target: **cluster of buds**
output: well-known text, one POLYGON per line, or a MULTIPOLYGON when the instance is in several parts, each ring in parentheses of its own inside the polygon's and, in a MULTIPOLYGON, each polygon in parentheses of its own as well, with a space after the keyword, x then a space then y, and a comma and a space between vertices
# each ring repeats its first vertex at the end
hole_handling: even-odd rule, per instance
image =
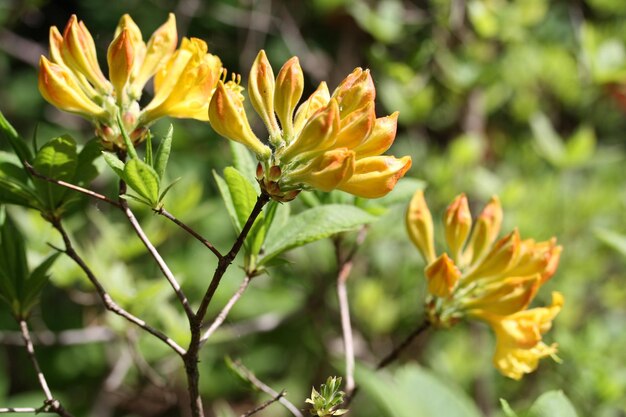
POLYGON ((304 90, 304 76, 297 57, 293 57, 284 64, 276 77, 264 51, 260 51, 251 69, 248 85, 248 92, 252 106, 264 122, 268 132, 269 146, 263 143, 252 131, 243 106, 244 98, 237 83, 218 83, 209 107, 210 123, 217 132, 228 139, 244 144, 255 153, 261 164, 256 174, 264 191, 279 201, 290 201, 303 189, 317 189, 323 191, 338 189, 360 197, 377 198, 388 193, 411 166, 411 158, 407 156, 400 158, 382 155, 392 144, 395 139, 398 113, 377 119, 374 108, 375 88, 369 71, 358 68, 345 78, 331 95, 324 81, 312 95, 298 106, 304 90))
POLYGON ((86 26, 73 14, 62 33, 54 26, 50 29, 50 59, 42 56, 40 60, 39 89, 44 98, 59 109, 78 114, 94 123, 97 133, 107 150, 125 149, 118 122, 118 116, 133 142, 138 143, 144 138, 149 125, 161 117, 167 116, 208 120, 208 103, 223 70, 220 58, 207 53, 207 44, 198 38, 183 39, 180 48, 176 50, 178 39, 174 15, 170 14, 167 21, 153 33, 146 44, 143 40, 140 29, 127 14, 121 18, 115 32, 115 36, 108 49, 107 57, 109 78, 105 77, 99 65, 94 41, 86 26), (154 77, 154 99, 142 110, 139 103, 145 84, 154 77))
POLYGON ((465 317, 478 319, 490 324, 496 335, 496 351, 494 357, 494 366, 504 375, 516 379, 536 369, 539 358, 556 355, 556 344, 549 346, 542 342, 542 335, 550 329, 552 321, 559 312, 563 304, 563 296, 557 292, 552 293, 552 306, 527 309, 539 289, 556 271, 562 249, 553 238, 541 243, 532 239, 522 240, 517 229, 497 241, 502 221, 502 209, 498 197, 493 197, 480 214, 472 228, 472 218, 465 195, 460 195, 448 206, 443 219, 445 236, 448 251, 438 255, 435 249, 433 220, 422 191, 417 191, 411 200, 406 216, 406 225, 411 239, 426 261, 425 275, 428 282, 428 296, 426 302, 426 312, 429 322, 438 327, 450 327, 465 317))

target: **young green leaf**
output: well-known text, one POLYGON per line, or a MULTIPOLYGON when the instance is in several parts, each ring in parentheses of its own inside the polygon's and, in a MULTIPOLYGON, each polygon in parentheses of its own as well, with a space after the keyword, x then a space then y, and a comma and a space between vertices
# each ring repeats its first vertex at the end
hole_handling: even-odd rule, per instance
POLYGON ((27 184, 28 180, 24 169, 7 161, 0 161, 0 203, 13 204, 33 208, 40 208, 41 203, 33 189, 27 184))
POLYGON ((159 189, 159 180, 158 176, 152 167, 148 165, 140 159, 131 159, 126 164, 124 168, 124 177, 129 187, 148 201, 154 206, 158 203, 159 189))
POLYGON ((246 146, 233 141, 229 141, 230 146, 233 159, 233 164, 236 169, 254 186, 257 193, 261 191, 256 180, 256 169, 258 163, 246 146))
POLYGON ((8 122, 0 110, 0 134, 3 139, 7 140, 20 160, 21 161, 26 161, 32 163, 33 158, 32 154, 30 150, 26 144, 19 136, 13 126, 8 122))
MULTIPOLYGON (((53 139, 44 145, 37 154, 33 162, 34 169, 41 174, 49 178, 71 182, 74 178, 78 163, 78 159, 75 141, 69 135, 64 135, 53 139)), ((51 210, 55 210, 62 205, 64 199, 68 193, 68 189, 45 180, 35 178, 34 182, 38 192, 45 203, 46 209, 51 210)))
POLYGON ((122 120, 119 113, 117 115, 117 123, 119 128, 125 145, 127 149, 125 150, 131 159, 138 159, 138 156, 133 144, 128 135, 126 131, 122 120))
POLYGON ((22 234, 8 215, 5 212, 2 217, 3 222, 0 228, 0 270, 2 273, 0 275, 0 291, 2 291, 2 297, 8 302, 12 309, 13 315, 20 315, 20 306, 23 295, 24 282, 28 274, 28 270, 24 240, 22 234))
POLYGON ((173 134, 173 127, 174 126, 170 125, 167 132, 165 136, 161 141, 157 149, 156 154, 154 160, 154 168, 160 179, 162 180, 164 176, 169 158, 171 150, 173 134))
POLYGON ((145 142, 146 150, 146 154, 144 160, 148 165, 153 167, 154 165, 153 157, 152 140, 152 136, 148 130, 147 137, 145 142))
POLYGON ((73 182, 74 183, 82 186, 87 185, 98 176, 98 168, 94 165, 94 161, 102 155, 102 147, 98 138, 93 138, 85 144, 78 155, 78 162, 75 175, 73 182))
POLYGON ((233 201, 232 197, 230 193, 228 185, 224 179, 215 171, 213 171, 213 175, 217 185, 219 191, 228 213, 232 223, 236 231, 241 231, 242 226, 239 222, 238 216, 233 201))
POLYGON ((292 217, 280 228, 272 228, 267 238, 266 255, 261 259, 260 264, 265 264, 274 257, 290 249, 343 232, 356 229, 360 226, 373 222, 378 218, 358 208, 348 205, 326 205, 312 208, 292 217))
POLYGON ((117 156, 109 152, 103 151, 102 156, 104 157, 105 161, 121 179, 125 180, 124 171, 125 166, 124 162, 120 160, 117 156))

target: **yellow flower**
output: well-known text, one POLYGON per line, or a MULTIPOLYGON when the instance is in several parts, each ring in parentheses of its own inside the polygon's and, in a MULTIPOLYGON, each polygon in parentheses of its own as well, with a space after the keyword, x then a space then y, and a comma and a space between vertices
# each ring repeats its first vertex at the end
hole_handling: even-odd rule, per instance
POLYGON ((210 122, 216 131, 227 138, 244 144, 254 151, 261 162, 258 178, 262 188, 276 200, 286 201, 303 189, 316 189, 327 191, 338 189, 360 197, 377 198, 388 193, 411 166, 411 159, 407 156, 400 158, 382 155, 392 144, 396 134, 397 114, 376 119, 374 106, 375 88, 369 71, 358 68, 343 81, 331 95, 323 81, 312 95, 298 106, 304 87, 304 77, 297 58, 293 57, 284 64, 276 77, 264 51, 260 51, 252 67, 247 86, 251 104, 266 125, 271 150, 252 131, 242 105, 243 98, 235 99, 225 86, 219 86, 209 107, 210 122), (277 166, 281 177, 271 179, 269 174, 277 166))
POLYGON ((438 255, 435 248, 432 216, 424 199, 423 192, 419 189, 411 200, 406 215, 406 223, 409 236, 426 261, 425 274, 428 281, 429 296, 426 301, 426 315, 431 324, 440 327, 450 327, 465 317, 480 319, 490 324, 495 332, 498 340, 494 364, 504 375, 518 379, 524 374, 535 369, 539 358, 555 354, 556 346, 547 346, 541 342, 541 337, 549 328, 552 320, 560 310, 563 303, 563 297, 556 292, 552 307, 525 310, 532 301, 540 287, 555 273, 562 249, 553 238, 544 242, 536 242, 532 239, 522 240, 517 229, 497 241, 502 221, 502 211, 498 197, 493 197, 475 221, 472 230, 472 220, 466 196, 461 194, 448 207, 443 218, 445 237, 449 251, 438 255))
POLYGON ((180 49, 176 51, 178 40, 174 15, 170 14, 166 22, 153 33, 146 44, 143 40, 141 32, 129 15, 122 16, 116 29, 114 38, 107 51, 109 80, 103 73, 99 65, 94 41, 86 26, 73 15, 62 33, 55 27, 50 28, 50 48, 49 59, 42 57, 40 61, 39 88, 44 98, 59 109, 81 115, 94 123, 98 135, 107 149, 125 149, 117 122, 118 113, 133 142, 140 142, 144 137, 150 124, 159 118, 165 116, 191 118, 207 120, 208 103, 223 70, 219 58, 207 53, 206 43, 198 39, 183 39, 180 49), (139 103, 145 85, 153 76, 155 80, 155 96, 145 109, 141 109, 139 103))
POLYGON ((553 291, 552 298, 552 306, 542 307, 526 310, 507 316, 501 316, 484 312, 477 313, 476 318, 481 318, 490 324, 496 335, 496 349, 493 360, 496 368, 504 375, 517 380, 521 379, 524 374, 534 371, 537 367, 539 359, 549 356, 555 356, 557 349, 555 344, 549 346, 542 342, 542 336, 551 328, 552 322, 563 306, 564 300, 562 294, 553 291))

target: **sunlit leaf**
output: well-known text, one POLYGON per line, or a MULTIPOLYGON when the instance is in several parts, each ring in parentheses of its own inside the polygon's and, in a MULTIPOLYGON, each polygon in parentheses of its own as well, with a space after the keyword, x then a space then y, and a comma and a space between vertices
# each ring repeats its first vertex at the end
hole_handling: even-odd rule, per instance
POLYGON ((528 417, 578 417, 578 415, 572 404, 562 391, 552 391, 542 394, 535 402, 529 412, 528 417))
MULTIPOLYGON (((43 145, 35 157, 33 164, 34 169, 39 173, 49 178, 70 182, 74 179, 78 162, 77 150, 75 141, 69 135, 64 135, 54 139, 43 145)), ((66 188, 42 179, 34 179, 35 185, 48 210, 56 210, 63 202, 70 191, 66 188)))
POLYGON ((148 201, 154 206, 158 201, 159 187, 159 179, 157 174, 154 169, 140 159, 131 159, 126 164, 124 168, 124 176, 127 183, 130 188, 148 201))

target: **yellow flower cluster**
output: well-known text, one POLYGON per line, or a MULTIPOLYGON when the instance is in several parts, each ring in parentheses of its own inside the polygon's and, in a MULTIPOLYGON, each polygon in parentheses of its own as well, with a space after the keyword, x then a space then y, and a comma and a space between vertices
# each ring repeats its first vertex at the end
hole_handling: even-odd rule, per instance
POLYGON ((257 177, 263 189, 275 199, 281 201, 290 201, 303 189, 315 189, 326 191, 337 189, 365 198, 376 198, 387 194, 411 166, 411 158, 407 156, 400 158, 382 155, 394 142, 397 125, 397 113, 377 119, 374 108, 375 88, 369 71, 358 68, 345 78, 331 95, 326 84, 322 82, 314 93, 298 106, 304 87, 304 76, 297 57, 293 57, 284 64, 276 77, 265 53, 261 51, 254 62, 249 76, 248 91, 251 103, 267 128, 271 148, 263 143, 252 131, 243 106, 244 98, 237 84, 219 82, 209 108, 210 123, 217 132, 227 138, 244 144, 255 153, 260 161, 257 177))
POLYGON ((208 120, 208 104, 217 82, 223 72, 220 58, 207 53, 207 43, 197 38, 183 39, 180 48, 176 50, 178 40, 174 15, 170 14, 168 20, 152 34, 147 43, 143 42, 142 33, 130 16, 124 15, 120 20, 115 32, 115 36, 108 49, 107 57, 109 78, 105 77, 99 65, 94 41, 86 26, 73 15, 68 22, 62 34, 56 27, 51 27, 49 59, 43 56, 40 60, 39 89, 44 98, 53 105, 65 111, 76 113, 92 121, 96 127, 96 132, 107 149, 125 149, 116 120, 119 114, 126 130, 133 141, 138 142, 144 138, 148 126, 160 117, 167 116, 208 120), (139 103, 145 84, 154 77, 154 98, 144 109, 140 109, 139 103))
POLYGON ((552 306, 527 309, 539 289, 556 271, 562 249, 554 238, 543 242, 537 242, 532 239, 522 240, 517 229, 497 241, 502 221, 502 208, 496 196, 492 198, 472 226, 472 218, 465 195, 460 195, 448 206, 443 219, 445 236, 448 251, 438 255, 435 250, 433 220, 422 191, 417 191, 411 200, 406 216, 406 223, 409 236, 427 263, 425 274, 430 295, 425 303, 429 321, 435 326, 450 327, 464 317, 480 319, 489 324, 495 332, 497 345, 493 363, 503 375, 516 379, 536 369, 539 358, 556 355, 556 344, 548 345, 542 342, 542 335, 550 329, 552 321, 562 308, 563 298, 559 292, 552 293, 552 306))

